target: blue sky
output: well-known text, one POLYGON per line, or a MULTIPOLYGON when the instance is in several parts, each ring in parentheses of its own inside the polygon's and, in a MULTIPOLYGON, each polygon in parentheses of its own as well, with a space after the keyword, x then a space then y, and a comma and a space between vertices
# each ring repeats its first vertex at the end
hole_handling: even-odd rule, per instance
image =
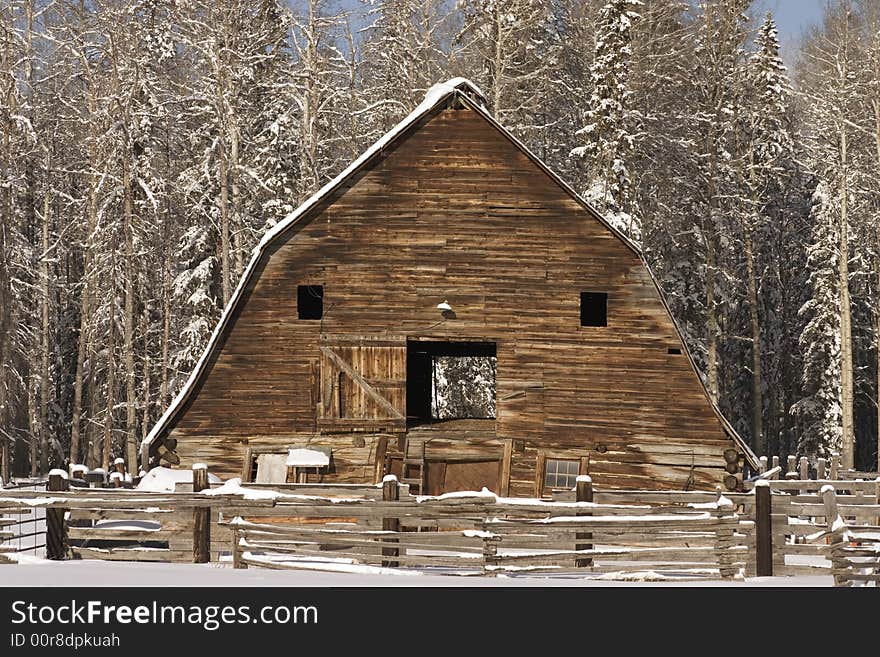
MULTIPOLYGON (((804 29, 820 21, 822 13, 822 9, 828 0, 754 0, 753 9, 756 16, 761 17, 769 9, 773 14, 778 24, 783 56, 791 66, 791 59, 796 51, 799 39, 804 29)), ((346 8, 357 7, 359 3, 355 0, 339 0, 339 5, 346 8)), ((298 0, 286 0, 289 4, 296 5, 298 0)))

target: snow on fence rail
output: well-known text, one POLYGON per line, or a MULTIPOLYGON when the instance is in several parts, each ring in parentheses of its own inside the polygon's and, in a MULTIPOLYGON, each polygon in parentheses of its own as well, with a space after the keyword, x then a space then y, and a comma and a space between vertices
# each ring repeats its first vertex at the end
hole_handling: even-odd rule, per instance
POLYGON ((500 573, 552 573, 582 576, 676 578, 733 577, 745 571, 752 523, 739 519, 730 500, 715 494, 710 502, 665 508, 632 505, 598 504, 588 501, 556 502, 498 497, 488 491, 456 493, 433 497, 402 497, 393 477, 383 485, 383 500, 366 503, 352 499, 278 499, 271 513, 297 518, 297 525, 253 521, 240 516, 226 523, 234 535, 233 564, 240 568, 363 570, 402 573, 429 571, 457 575, 496 575, 500 573))
POLYGON ((570 572, 636 577, 638 572, 688 571, 694 575, 745 570, 746 575, 786 575, 832 573, 827 543, 808 539, 827 528, 826 507, 819 490, 826 484, 834 485, 840 516, 853 527, 873 527, 880 522, 880 481, 773 479, 747 483, 748 492, 726 493, 722 499, 734 506, 719 516, 718 491, 616 491, 597 489, 585 481, 551 501, 499 497, 487 491, 419 497, 391 478, 382 484, 240 484, 237 479, 203 492, 192 492, 191 484, 179 485, 176 492, 80 488, 68 491, 58 474, 54 491, 0 491, 0 516, 5 511, 47 510, 62 537, 52 542, 50 558, 88 558, 149 561, 205 561, 232 554, 239 564, 270 567, 386 568, 397 563, 399 573, 421 568, 454 570, 461 574, 491 574, 501 572, 570 572), (726 517, 736 515, 731 537, 726 517), (197 527, 196 514, 211 519, 197 527), (283 534, 276 542, 272 532, 283 534))

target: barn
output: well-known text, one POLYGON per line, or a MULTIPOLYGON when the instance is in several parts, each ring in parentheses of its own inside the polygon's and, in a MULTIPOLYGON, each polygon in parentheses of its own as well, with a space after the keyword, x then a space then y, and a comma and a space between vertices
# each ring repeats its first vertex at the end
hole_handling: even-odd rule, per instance
POLYGON ((205 462, 220 476, 253 479, 263 457, 284 458, 288 476, 300 481, 372 483, 393 472, 423 495, 486 487, 502 495, 540 497, 573 485, 576 475, 589 474, 598 487, 639 489, 740 488, 745 467, 757 467, 756 457, 711 402, 657 284, 637 248, 491 117, 479 88, 460 78, 434 86, 411 114, 261 240, 190 379, 144 441, 144 464, 205 462))

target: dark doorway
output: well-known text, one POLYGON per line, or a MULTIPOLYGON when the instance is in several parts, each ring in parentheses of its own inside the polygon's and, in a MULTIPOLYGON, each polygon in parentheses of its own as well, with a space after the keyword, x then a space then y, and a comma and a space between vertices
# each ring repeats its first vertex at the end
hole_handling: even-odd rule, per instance
POLYGON ((495 419, 495 396, 496 344, 492 342, 456 342, 408 340, 407 345, 407 422, 409 426, 455 419, 495 419))

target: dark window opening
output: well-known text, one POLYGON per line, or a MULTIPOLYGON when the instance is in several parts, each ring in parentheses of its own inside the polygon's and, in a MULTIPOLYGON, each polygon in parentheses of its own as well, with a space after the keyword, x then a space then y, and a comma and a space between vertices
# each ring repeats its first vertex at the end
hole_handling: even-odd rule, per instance
POLYGON ((607 306, 608 294, 604 292, 581 292, 580 307, 580 320, 581 326, 585 326, 602 327, 607 326, 607 306))
POLYGON ((681 349, 679 348, 677 348, 671 347, 667 349, 667 353, 670 355, 681 355, 682 353, 681 349))
POLYGON ((409 426, 455 419, 494 419, 496 415, 496 344, 486 342, 450 342, 409 340, 407 344, 407 418, 409 426))
POLYGON ((322 319, 323 313, 323 303, 324 291, 322 285, 299 285, 297 289, 297 306, 298 318, 304 320, 318 320, 322 319))

